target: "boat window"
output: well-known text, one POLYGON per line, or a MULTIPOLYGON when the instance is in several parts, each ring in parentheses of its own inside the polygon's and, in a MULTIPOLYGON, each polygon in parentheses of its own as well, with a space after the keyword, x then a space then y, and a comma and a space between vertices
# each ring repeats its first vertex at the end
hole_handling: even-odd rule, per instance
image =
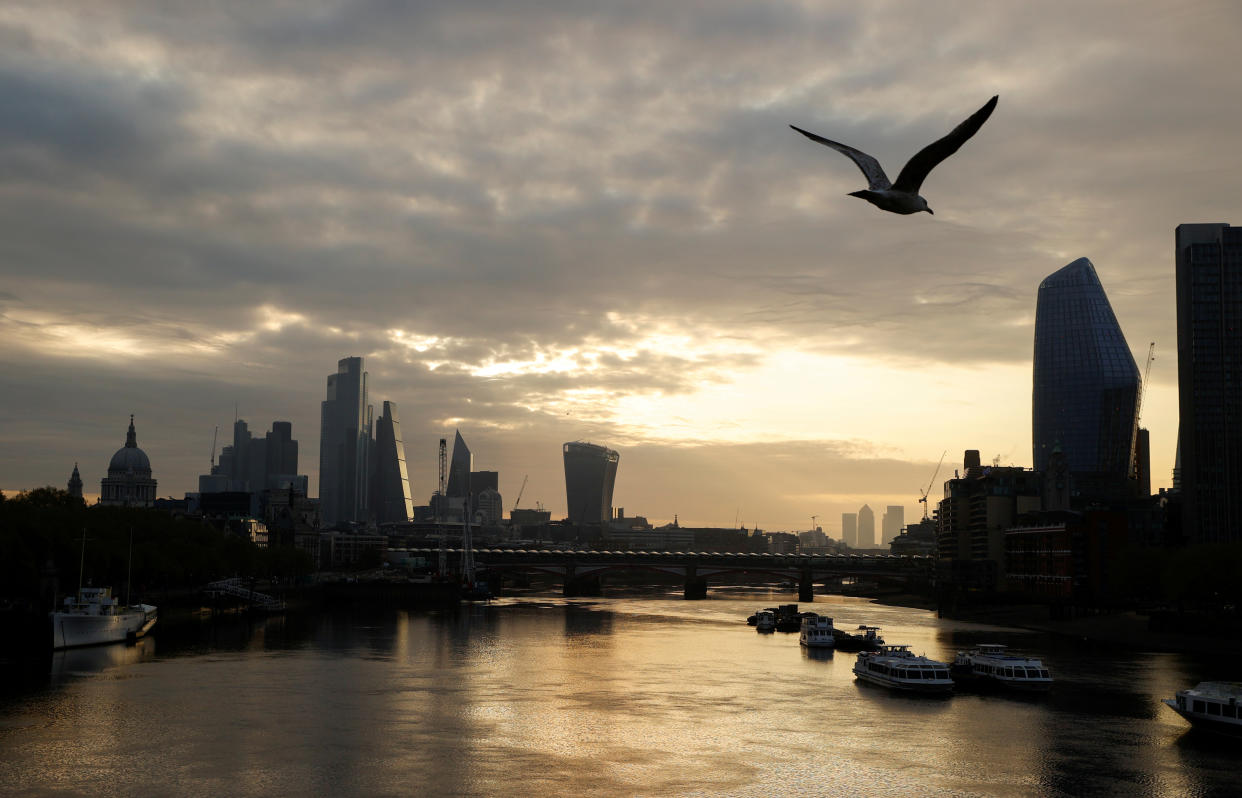
POLYGON ((1004 671, 1003 675, 1007 677, 1013 677, 1013 672, 1011 667, 1007 667, 1002 670, 1004 671))
POLYGON ((1040 674, 1041 678, 1047 679, 1051 678, 1049 671, 1045 669, 1041 669, 1040 674))
POLYGON ((936 672, 937 678, 944 680, 948 680, 949 676, 948 671, 941 670, 936 672))
POLYGON ((1221 705, 1214 703, 1208 703, 1207 705, 1208 715, 1219 716, 1221 713, 1221 705))
POLYGON ((1234 706, 1223 706, 1222 709, 1222 713, 1224 717, 1231 718, 1237 718, 1236 707, 1234 706))
POLYGON ((1193 700, 1193 712, 1199 713, 1203 713, 1206 711, 1205 704, 1202 700, 1193 700))

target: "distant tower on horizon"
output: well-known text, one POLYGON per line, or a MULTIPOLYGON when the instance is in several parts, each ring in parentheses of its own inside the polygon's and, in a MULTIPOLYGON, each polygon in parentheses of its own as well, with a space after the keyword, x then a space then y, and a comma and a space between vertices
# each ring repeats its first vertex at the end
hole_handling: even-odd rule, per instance
POLYGON ((882 536, 881 541, 882 545, 888 545, 894 539, 901 534, 901 530, 904 525, 904 506, 897 506, 891 505, 887 507, 882 519, 882 536))
POLYGON ((131 414, 125 445, 115 453, 111 459, 106 477, 101 480, 100 504, 107 506, 153 507, 156 496, 157 481, 153 479, 149 458, 143 450, 137 447, 135 425, 131 414))
POLYGON ((473 456, 459 430, 456 430, 449 467, 448 480, 446 490, 446 496, 452 498, 465 498, 470 489, 470 476, 473 469, 473 456))
POLYGON ((1049 457, 1059 444, 1078 489, 1085 494, 1107 497, 1123 497, 1134 472, 1137 412, 1141 383, 1139 370, 1094 268, 1088 258, 1080 258, 1045 278, 1038 288, 1034 340, 1032 438, 1034 470, 1042 472, 1048 469, 1049 457))
POLYGON ((858 512, 858 528, 857 532, 858 540, 857 548, 874 548, 876 545, 875 532, 875 520, 874 513, 868 504, 864 504, 858 512))
POLYGON ((607 525, 612 516, 612 502, 614 485, 620 454, 606 447, 584 442, 568 442, 563 445, 563 455, 566 481, 567 517, 571 523, 607 525))
POLYGON ((68 482, 67 489, 70 496, 78 498, 83 498, 83 483, 80 477, 78 465, 76 461, 72 473, 68 482))
POLYGON ((370 447, 373 407, 368 404, 367 377, 363 357, 348 357, 338 361, 338 372, 327 377, 326 400, 321 403, 321 425, 319 491, 322 522, 328 527, 343 522, 365 522, 368 516, 370 447))
POLYGON ((842 542, 846 545, 852 548, 857 548, 858 540, 858 513, 842 513, 842 542))
POLYGON ((376 458, 373 482, 375 495, 372 505, 377 523, 408 522, 413 518, 413 506, 400 424, 395 403, 384 400, 381 414, 376 424, 374 449, 376 458))
POLYGON ((1191 543, 1234 543, 1242 541, 1242 465, 1242 342, 1242 227, 1216 224, 1180 224, 1175 232, 1177 333, 1179 406, 1178 454, 1174 480, 1183 489, 1182 529, 1191 543))

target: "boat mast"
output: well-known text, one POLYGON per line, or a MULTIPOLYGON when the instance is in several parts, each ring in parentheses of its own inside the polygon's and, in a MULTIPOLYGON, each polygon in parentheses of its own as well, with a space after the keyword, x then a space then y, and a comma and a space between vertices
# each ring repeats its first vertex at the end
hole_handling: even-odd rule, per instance
POLYGON ((82 531, 81 552, 80 557, 79 580, 79 588, 77 597, 75 597, 75 602, 80 600, 83 583, 84 561, 84 554, 86 538, 86 531, 84 527, 82 531))
POLYGON ((465 504, 463 509, 462 558, 461 574, 463 582, 466 586, 473 586, 475 580, 470 518, 472 493, 467 491, 465 504))
POLYGON ((130 606, 130 594, 132 582, 132 553, 133 531, 131 526, 129 530, 129 548, 127 564, 127 573, 126 606, 130 606))

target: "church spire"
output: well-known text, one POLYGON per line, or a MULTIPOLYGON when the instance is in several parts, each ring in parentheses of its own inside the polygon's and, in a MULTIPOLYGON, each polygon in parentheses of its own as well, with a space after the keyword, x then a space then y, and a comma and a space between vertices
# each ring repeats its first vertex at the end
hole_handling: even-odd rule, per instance
POLYGON ((136 439, 136 434, 133 421, 134 417, 132 413, 126 439, 125 447, 130 448, 137 448, 136 439))
POLYGON ((70 479, 68 483, 68 493, 72 496, 82 499, 82 492, 83 484, 80 475, 77 462, 75 462, 74 468, 70 479))

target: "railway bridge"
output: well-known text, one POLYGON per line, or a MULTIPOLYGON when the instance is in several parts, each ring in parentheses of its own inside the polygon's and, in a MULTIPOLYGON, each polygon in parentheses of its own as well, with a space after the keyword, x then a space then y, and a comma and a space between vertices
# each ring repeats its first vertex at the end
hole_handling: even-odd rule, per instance
MULTIPOLYGON (((708 580, 729 575, 754 574, 786 580, 797 584, 799 602, 812 602, 814 582, 843 577, 867 577, 901 579, 914 583, 929 584, 935 567, 935 559, 928 556, 900 556, 883 553, 865 554, 795 554, 670 551, 614 551, 551 549, 473 548, 477 571, 501 574, 508 572, 551 574, 560 577, 565 596, 598 594, 602 577, 609 573, 628 571, 655 572, 683 578, 685 599, 697 599, 706 597, 708 580)), ((437 548, 404 549, 406 556, 422 557, 434 562, 441 550, 437 548)), ((448 562, 460 561, 462 549, 448 549, 448 562)))

